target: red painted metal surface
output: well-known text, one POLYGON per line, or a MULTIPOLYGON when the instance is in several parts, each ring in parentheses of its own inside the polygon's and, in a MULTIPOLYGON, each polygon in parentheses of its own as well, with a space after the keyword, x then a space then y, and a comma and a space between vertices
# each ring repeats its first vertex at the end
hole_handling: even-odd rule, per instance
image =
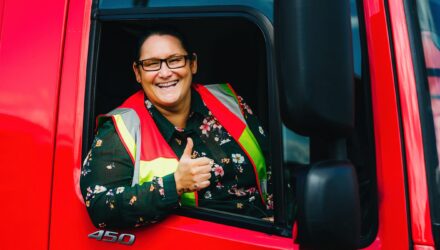
POLYGON ((2 32, 2 27, 3 15, 4 5, 6 0, 0 0, 0 40, 1 42, 2 32))
POLYGON ((435 247, 433 246, 417 245, 414 245, 414 250, 435 250, 435 247))
POLYGON ((0 227, 1 249, 47 249, 49 224, 52 169, 58 98, 59 82, 65 19, 65 1, 59 0, 24 1, 2 0, 0 4, 1 8, 0 75, 0 164, 3 170, 0 176, 1 190, 4 197, 0 207, 0 220, 3 226, 0 227))
POLYGON ((414 71, 404 8, 402 0, 389 0, 390 15, 396 62, 401 108, 405 147, 409 197, 412 237, 414 244, 429 245, 433 246, 434 244, 431 227, 431 219, 426 176, 426 171, 419 110, 414 71))
POLYGON ((377 238, 371 243, 373 244, 371 244, 365 248, 362 248, 362 250, 378 250, 383 249, 381 241, 379 237, 375 237, 377 238))
POLYGON ((85 209, 85 205, 81 202, 78 184, 79 173, 81 164, 81 144, 83 120, 84 95, 90 20, 91 0, 69 1, 68 15, 61 82, 57 137, 54 166, 52 212, 50 232, 50 249, 87 249, 87 235, 94 231, 90 225, 85 209))
POLYGON ((405 196, 404 177, 401 140, 397 104, 397 98, 396 94, 391 56, 385 10, 383 1, 375 0, 366 0, 364 3, 369 63, 370 69, 374 124, 376 147, 376 157, 378 192, 379 210, 379 228, 377 241, 380 241, 381 249, 408 249, 409 245, 407 221, 407 216, 405 196))
MULTIPOLYGON (((88 52, 91 0, 65 0, 22 1, 2 0, 0 4, 0 42, 0 121, 0 164, 7 170, 0 178, 3 190, 8 198, 0 207, 1 221, 9 226, 0 228, 2 239, 1 249, 120 249, 123 245, 90 239, 86 236, 95 231, 88 217, 78 189, 78 179, 80 171, 86 68, 88 52), (50 207, 52 173, 53 177, 52 207, 50 207), (19 233, 26 230, 26 239, 19 233)), ((371 80, 375 132, 379 202, 379 230, 377 238, 367 249, 409 249, 409 237, 405 195, 402 151, 395 85, 383 1, 369 0, 364 2, 371 80)), ((178 247, 182 249, 196 248, 225 249, 298 249, 292 239, 180 216, 171 216, 159 224, 146 228, 120 232, 136 234, 136 242, 131 248, 167 248, 178 247)), ((404 93, 401 98, 406 151, 408 158, 408 172, 411 204, 412 235, 416 243, 414 249, 431 249, 432 235, 427 229, 429 213, 425 203, 423 185, 419 181, 423 158, 420 143, 420 126, 417 122, 418 115, 415 96, 411 62, 399 64, 401 60, 410 58, 407 36, 398 24, 405 23, 400 14, 401 2, 389 1, 392 11, 393 38, 399 46, 395 46, 398 72, 399 90, 404 93), (413 150, 412 144, 420 147, 413 150)))

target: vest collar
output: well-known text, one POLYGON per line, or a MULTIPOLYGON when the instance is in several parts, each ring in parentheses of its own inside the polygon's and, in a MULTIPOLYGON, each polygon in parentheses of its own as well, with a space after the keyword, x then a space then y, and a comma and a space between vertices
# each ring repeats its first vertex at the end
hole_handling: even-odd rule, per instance
MULTIPOLYGON (((169 142, 174 138, 174 134, 176 130, 175 126, 170 122, 158 111, 156 107, 149 102, 148 98, 144 93, 145 106, 150 113, 158 128, 166 141, 169 142)), ((203 118, 209 115, 209 111, 208 109, 202 100, 199 93, 192 88, 191 91, 191 100, 190 115, 189 119, 193 119, 200 114, 203 118)))

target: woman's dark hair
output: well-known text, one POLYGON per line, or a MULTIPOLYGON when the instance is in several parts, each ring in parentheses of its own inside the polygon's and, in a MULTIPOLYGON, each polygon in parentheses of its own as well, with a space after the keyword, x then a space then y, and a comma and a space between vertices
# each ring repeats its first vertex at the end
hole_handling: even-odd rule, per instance
POLYGON ((192 55, 194 53, 193 52, 188 43, 183 33, 180 32, 180 31, 173 27, 169 26, 156 26, 148 29, 148 31, 141 35, 138 41, 136 53, 136 57, 135 57, 134 61, 136 61, 140 59, 141 48, 144 42, 150 37, 154 35, 169 35, 174 37, 178 39, 182 45, 183 49, 187 51, 188 55, 192 55))

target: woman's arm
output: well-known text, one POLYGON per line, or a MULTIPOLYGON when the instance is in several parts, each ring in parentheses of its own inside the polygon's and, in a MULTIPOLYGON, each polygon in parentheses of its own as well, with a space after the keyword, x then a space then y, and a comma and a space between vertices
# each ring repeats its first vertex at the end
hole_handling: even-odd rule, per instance
POLYGON ((178 195, 176 191, 176 186, 173 174, 167 175, 162 178, 156 177, 150 182, 146 182, 141 185, 131 186, 133 177, 134 167, 132 162, 117 134, 111 120, 108 120, 100 127, 92 145, 92 148, 86 158, 82 169, 80 182, 81 190, 88 212, 95 226, 101 228, 117 228, 136 227, 155 222, 163 218, 178 206, 178 195))

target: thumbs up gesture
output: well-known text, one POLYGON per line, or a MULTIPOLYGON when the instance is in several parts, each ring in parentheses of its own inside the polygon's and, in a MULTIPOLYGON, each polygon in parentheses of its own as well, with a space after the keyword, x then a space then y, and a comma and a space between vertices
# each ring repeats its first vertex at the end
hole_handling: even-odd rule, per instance
POLYGON ((191 157, 193 147, 193 143, 192 139, 188 137, 187 140, 187 144, 181 157, 178 164, 177 169, 174 174, 176 185, 177 193, 180 195, 185 192, 191 192, 200 190, 209 186, 210 182, 209 180, 211 176, 211 168, 213 164, 213 160, 206 157, 204 157, 193 159, 191 157))

